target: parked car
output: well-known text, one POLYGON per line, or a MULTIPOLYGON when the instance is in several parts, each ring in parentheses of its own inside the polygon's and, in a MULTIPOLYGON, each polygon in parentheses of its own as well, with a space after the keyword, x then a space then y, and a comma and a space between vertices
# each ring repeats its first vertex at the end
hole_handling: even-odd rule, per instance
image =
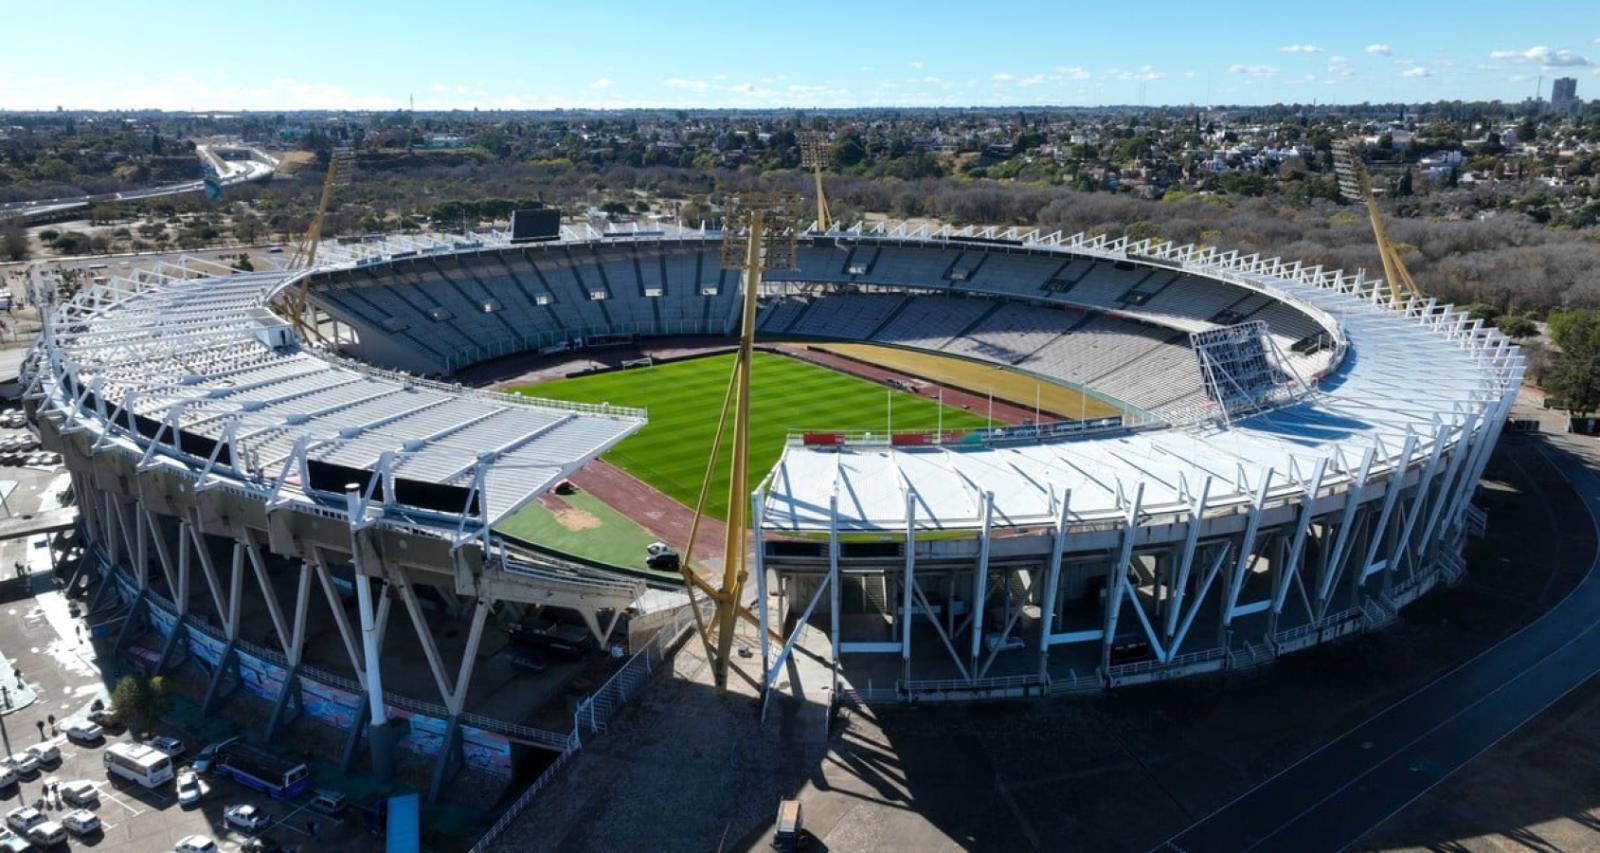
POLYGON ((265 828, 272 821, 260 808, 251 804, 235 804, 227 807, 224 811, 224 820, 226 824, 249 832, 257 832, 265 828))
POLYGON ((104 705, 98 708, 92 708, 87 716, 89 721, 103 727, 111 727, 117 725, 118 721, 116 709, 110 705, 104 705))
POLYGON ((187 754, 186 746, 178 739, 166 736, 159 736, 149 739, 148 745, 165 753, 172 759, 176 761, 187 754))
POLYGON ((344 795, 338 792, 321 789, 315 789, 312 798, 307 804, 308 809, 323 815, 336 818, 341 817, 347 809, 348 801, 344 795))
POLYGON ((31 844, 23 838, 7 830, 0 829, 0 853, 28 853, 33 849, 31 844))
POLYGON ((4 764, 17 771, 20 775, 27 776, 36 773, 39 768, 39 760, 31 753, 25 751, 13 754, 4 759, 4 764))
POLYGON ((53 764, 59 762, 60 758, 59 748, 53 743, 45 743, 29 746, 26 751, 31 754, 42 764, 46 763, 53 764))
POLYGON ((63 816, 61 822, 67 831, 74 835, 79 837, 91 835, 102 829, 102 824, 95 813, 86 809, 77 809, 63 816))
POLYGON ((797 851, 804 843, 804 835, 801 804, 797 800, 787 799, 780 802, 777 817, 772 848, 782 851, 797 851))
POLYGON ((27 831, 26 836, 29 842, 38 847, 48 849, 57 845, 64 844, 67 840, 67 832, 63 824, 53 820, 44 820, 34 825, 27 831))
POLYGON ((46 820, 44 814, 37 809, 29 806, 20 806, 13 809, 6 814, 5 821, 7 827, 18 833, 25 833, 35 825, 46 820))
POLYGON ((68 804, 79 807, 88 807, 96 805, 99 801, 97 786, 86 780, 75 780, 61 784, 59 789, 62 800, 68 804))
POLYGON ((179 804, 183 806, 193 805, 199 801, 203 793, 198 775, 193 768, 186 767, 179 771, 176 778, 176 791, 179 804))
POLYGON ((17 784, 19 777, 15 771, 8 767, 0 766, 0 789, 9 788, 17 784))
POLYGON ((1013 636, 1004 636, 996 631, 985 635, 985 648, 994 652, 997 648, 1001 651, 1013 651, 1025 649, 1025 642, 1021 637, 1013 636))
POLYGON ((65 725, 63 730, 66 737, 73 742, 84 744, 93 744, 104 740, 104 730, 96 723, 84 721, 75 721, 65 725))
POLYGON ((192 765, 197 772, 208 773, 218 751, 237 740, 237 736, 207 745, 200 750, 192 765))
POLYGON ((217 845, 213 839, 199 834, 194 834, 180 839, 174 846, 175 853, 217 853, 217 845))

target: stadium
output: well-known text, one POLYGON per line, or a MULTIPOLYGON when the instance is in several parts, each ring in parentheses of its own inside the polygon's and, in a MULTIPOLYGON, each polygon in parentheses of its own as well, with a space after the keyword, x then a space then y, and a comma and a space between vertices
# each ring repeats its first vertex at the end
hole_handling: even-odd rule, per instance
MULTIPOLYGON (((751 450, 752 579, 765 693, 794 692, 794 648, 821 649, 833 701, 891 702, 1075 693, 1248 666, 1388 623, 1404 605, 1463 572, 1462 544, 1487 523, 1471 498, 1522 378, 1522 355, 1494 329, 1432 299, 1394 300, 1381 279, 1208 247, 997 228, 935 228, 880 221, 798 234, 793 269, 764 275, 756 331, 784 402, 751 416, 766 438, 751 450), (1006 395, 969 377, 978 370, 1021 383, 1006 395), (897 387, 861 378, 892 364, 897 387)), ((93 603, 129 614, 116 644, 157 671, 193 664, 205 677, 208 709, 242 686, 272 708, 265 738, 304 716, 344 732, 346 765, 367 742, 377 765, 402 752, 430 762, 434 796, 462 766, 509 778, 520 750, 570 751, 582 732, 596 731, 652 663, 695 629, 682 581, 557 549, 511 528, 551 492, 603 456, 661 495, 688 504, 716 412, 695 389, 740 327, 740 276, 721 265, 722 234, 707 230, 607 231, 563 226, 552 240, 393 238, 328 245, 312 270, 233 274, 185 263, 113 277, 54 307, 28 366, 26 397, 48 446, 64 455, 102 582, 93 603), (538 364, 595 353, 647 353, 661 340, 684 358, 502 394, 468 379, 509 359, 538 364), (615 655, 549 659, 533 673, 505 649, 519 631, 615 655), (291 293, 303 293, 314 336, 274 310, 291 293)))

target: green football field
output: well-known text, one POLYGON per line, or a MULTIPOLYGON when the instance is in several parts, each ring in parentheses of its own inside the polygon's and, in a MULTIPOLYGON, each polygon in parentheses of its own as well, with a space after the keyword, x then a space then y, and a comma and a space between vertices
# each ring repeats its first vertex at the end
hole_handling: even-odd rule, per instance
MULTIPOLYGON (((613 448, 604 458, 691 508, 698 497, 734 357, 729 354, 538 384, 514 389, 528 395, 578 402, 610 404, 648 408, 648 425, 613 448)), ((753 369, 748 493, 768 473, 781 454, 787 434, 798 431, 883 431, 887 424, 889 397, 893 399, 893 429, 933 429, 937 424, 939 403, 788 357, 757 352, 753 369)), ((729 435, 726 439, 706 511, 719 518, 726 517, 729 435)), ((985 426, 984 417, 945 405, 942 425, 949 429, 985 426)))

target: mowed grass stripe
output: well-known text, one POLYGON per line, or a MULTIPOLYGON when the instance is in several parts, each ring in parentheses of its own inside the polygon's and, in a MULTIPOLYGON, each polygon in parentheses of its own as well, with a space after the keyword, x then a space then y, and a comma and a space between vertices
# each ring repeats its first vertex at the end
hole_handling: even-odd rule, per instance
MULTIPOLYGON (((604 458, 691 508, 697 500, 734 356, 728 354, 516 388, 529 395, 570 401, 644 407, 650 411, 648 425, 618 445, 604 458)), ((939 403, 805 362, 769 353, 756 353, 753 378, 748 492, 767 474, 781 454, 786 436, 792 431, 882 431, 887 424, 887 398, 892 395, 894 429, 932 429, 939 423, 939 403)), ((713 480, 706 511, 719 518, 726 518, 729 434, 713 480)), ((960 429, 984 426, 983 417, 946 405, 943 420, 945 428, 960 429)))

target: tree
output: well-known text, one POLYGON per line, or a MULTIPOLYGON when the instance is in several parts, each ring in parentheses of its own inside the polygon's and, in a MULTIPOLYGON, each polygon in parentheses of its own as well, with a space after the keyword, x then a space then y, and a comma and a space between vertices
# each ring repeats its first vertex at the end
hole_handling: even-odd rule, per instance
POLYGON ((1549 322, 1551 338, 1562 350, 1551 365, 1545 387, 1564 404, 1570 413, 1585 414, 1600 410, 1600 309, 1581 309, 1552 313, 1549 322))
POLYGON ((1533 320, 1523 315, 1507 314, 1493 318, 1493 324, 1509 337, 1516 339, 1532 337, 1538 334, 1538 328, 1533 320))
POLYGON ((111 694, 111 703, 119 720, 133 729, 148 730, 162 712, 162 700, 167 687, 163 677, 146 678, 136 675, 128 675, 120 678, 111 694))

